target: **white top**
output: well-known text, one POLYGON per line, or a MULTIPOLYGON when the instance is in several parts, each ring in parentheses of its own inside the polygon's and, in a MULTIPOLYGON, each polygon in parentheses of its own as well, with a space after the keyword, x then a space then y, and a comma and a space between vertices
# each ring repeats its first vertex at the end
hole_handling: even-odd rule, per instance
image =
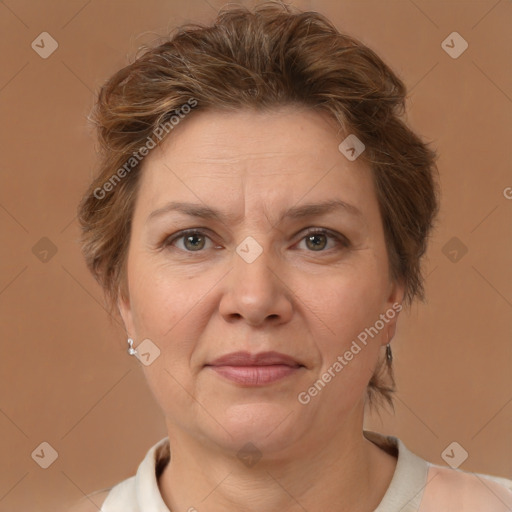
MULTIPOLYGON (((397 457, 397 464, 391 483, 375 512, 512 512, 512 480, 486 475, 466 472, 432 464, 410 452, 400 439, 368 431, 363 431, 364 436, 378 446, 397 457)), ((163 500, 158 487, 158 478, 170 459, 169 439, 166 437, 153 446, 148 452, 139 466, 136 474, 112 487, 101 508, 101 512, 170 512, 163 500)))

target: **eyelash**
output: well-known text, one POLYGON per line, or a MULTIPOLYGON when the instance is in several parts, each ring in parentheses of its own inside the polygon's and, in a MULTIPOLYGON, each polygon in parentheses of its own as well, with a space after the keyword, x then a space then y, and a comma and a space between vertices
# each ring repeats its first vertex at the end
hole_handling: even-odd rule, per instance
MULTIPOLYGON (((349 240, 341 234, 337 234, 329 230, 322 228, 310 228, 299 241, 300 242, 309 236, 318 235, 324 235, 333 239, 344 248, 349 248, 351 244, 349 240)), ((181 231, 164 239, 162 244, 162 248, 167 248, 173 245, 174 242, 191 235, 198 235, 212 240, 205 232, 200 229, 191 228, 186 230, 181 231)), ((197 251, 190 251, 186 250, 181 250, 190 254, 204 252, 205 249, 201 249, 197 251)), ((323 249, 319 251, 308 251, 311 252, 328 252, 334 249, 323 249)))

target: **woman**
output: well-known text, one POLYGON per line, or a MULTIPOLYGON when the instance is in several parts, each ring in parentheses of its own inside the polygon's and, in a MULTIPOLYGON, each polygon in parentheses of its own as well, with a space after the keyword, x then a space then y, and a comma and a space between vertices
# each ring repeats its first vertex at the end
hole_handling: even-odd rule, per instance
MULTIPOLYGON (((80 206, 85 261, 106 292, 113 309, 118 309, 127 331, 129 354, 137 357, 164 415, 169 435, 150 449, 135 475, 102 494, 103 512, 206 511, 462 511, 502 511, 512 508, 512 481, 435 466, 411 453, 399 439, 363 430, 365 407, 392 401, 393 386, 391 343, 401 309, 424 297, 420 263, 438 208, 434 152, 401 121, 406 87, 373 51, 340 32, 320 14, 293 12, 287 7, 268 3, 251 12, 241 8, 223 11, 211 27, 188 26, 114 75, 101 90, 95 114, 103 155, 101 169, 80 206)), ((97 510, 86 499, 82 510, 97 510)))

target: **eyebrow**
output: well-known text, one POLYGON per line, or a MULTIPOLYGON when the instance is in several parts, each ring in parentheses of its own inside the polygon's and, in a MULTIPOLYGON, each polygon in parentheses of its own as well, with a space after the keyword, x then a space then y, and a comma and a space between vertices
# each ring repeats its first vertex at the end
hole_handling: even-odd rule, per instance
MULTIPOLYGON (((338 211, 344 211, 349 214, 356 217, 362 218, 362 212, 355 206, 338 199, 334 199, 319 203, 313 203, 292 207, 283 212, 278 219, 278 223, 286 219, 298 220, 309 217, 319 216, 338 211)), ((236 222, 235 216, 224 213, 208 206, 194 203, 173 201, 150 213, 146 222, 172 212, 176 212, 184 214, 188 216, 204 219, 215 220, 225 224, 236 222)))

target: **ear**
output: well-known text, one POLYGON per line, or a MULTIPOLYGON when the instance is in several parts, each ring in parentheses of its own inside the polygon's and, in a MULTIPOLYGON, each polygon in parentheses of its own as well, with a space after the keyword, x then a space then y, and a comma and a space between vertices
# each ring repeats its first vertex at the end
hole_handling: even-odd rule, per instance
POLYGON ((132 338, 136 336, 133 319, 133 315, 130 300, 129 294, 126 285, 120 284, 118 291, 118 296, 117 303, 118 309, 124 324, 127 335, 132 338))
POLYGON ((384 314, 386 318, 386 326, 385 330, 387 331, 382 339, 382 344, 385 345, 389 343, 395 335, 398 318, 400 312, 403 308, 402 304, 405 294, 405 283, 401 280, 396 280, 390 282, 386 304, 386 310, 384 314))

